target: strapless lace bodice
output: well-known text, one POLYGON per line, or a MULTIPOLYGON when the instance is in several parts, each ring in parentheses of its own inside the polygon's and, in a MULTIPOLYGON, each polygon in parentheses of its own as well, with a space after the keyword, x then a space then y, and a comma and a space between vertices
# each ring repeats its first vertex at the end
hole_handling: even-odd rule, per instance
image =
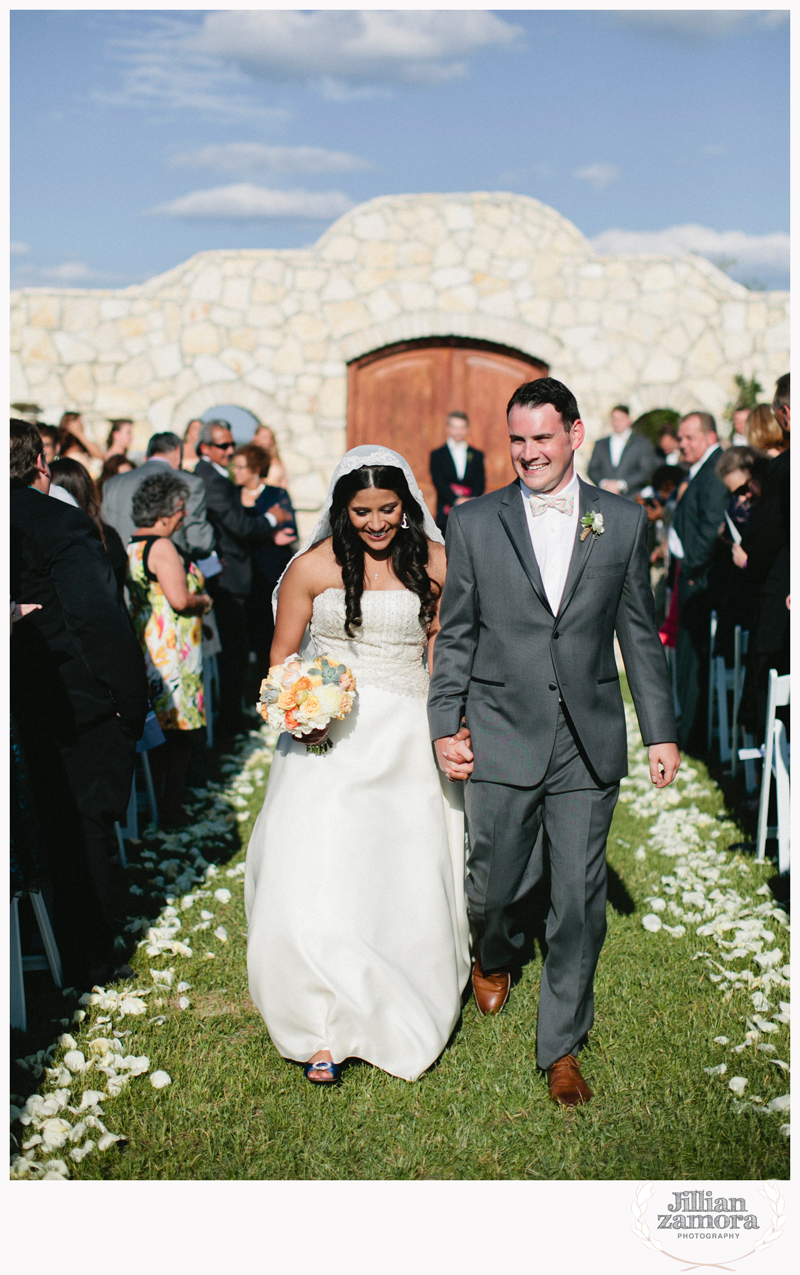
POLYGON ((355 638, 349 639, 344 631, 345 615, 345 590, 330 588, 314 598, 311 631, 318 653, 331 656, 352 669, 358 686, 373 685, 403 695, 424 698, 428 694, 429 676, 423 661, 426 636, 418 615, 420 603, 417 596, 408 590, 386 591, 365 591, 362 596, 362 626, 354 628, 355 638))

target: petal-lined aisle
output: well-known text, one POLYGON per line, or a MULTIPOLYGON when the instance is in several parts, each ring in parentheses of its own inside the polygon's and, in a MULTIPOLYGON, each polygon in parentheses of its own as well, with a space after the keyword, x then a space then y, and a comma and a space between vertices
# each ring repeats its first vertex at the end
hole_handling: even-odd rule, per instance
POLYGON ((460 1028, 437 1066, 412 1085, 362 1066, 351 1067, 337 1092, 319 1092, 276 1054, 247 992, 242 874, 249 830, 261 804, 274 739, 265 727, 242 740, 237 755, 223 760, 224 782, 197 793, 191 829, 148 837, 132 854, 132 903, 141 907, 155 895, 160 914, 132 918, 128 929, 138 937, 134 982, 69 998, 56 1045, 22 1061, 31 1097, 12 1096, 13 1177, 30 1179, 265 1178, 762 1178, 788 1176, 788 921, 766 883, 775 870, 731 849, 743 836, 724 810, 722 795, 701 766, 687 759, 673 789, 653 790, 632 710, 629 714, 631 765, 609 839, 609 933, 597 973, 597 1021, 584 1063, 597 1097, 584 1111, 555 1109, 533 1062, 543 914, 533 905, 537 944, 502 1016, 481 1020, 469 1001, 460 1028))

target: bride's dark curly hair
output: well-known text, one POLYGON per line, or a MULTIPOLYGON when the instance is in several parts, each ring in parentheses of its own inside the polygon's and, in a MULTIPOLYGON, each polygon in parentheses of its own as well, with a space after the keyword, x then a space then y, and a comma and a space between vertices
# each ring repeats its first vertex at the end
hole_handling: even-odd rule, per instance
POLYGON ((345 632, 353 638, 352 626, 362 625, 361 599, 364 588, 364 544, 349 517, 348 504, 359 491, 371 488, 390 490, 400 499, 408 525, 407 529, 398 528, 392 543, 392 566, 397 579, 420 599, 419 619, 427 632, 434 617, 441 589, 438 583, 430 578, 426 570, 429 557, 429 543, 424 529, 423 514, 418 502, 412 495, 403 470, 394 466, 364 466, 340 478, 334 489, 330 514, 333 551, 342 571, 346 611, 345 632))

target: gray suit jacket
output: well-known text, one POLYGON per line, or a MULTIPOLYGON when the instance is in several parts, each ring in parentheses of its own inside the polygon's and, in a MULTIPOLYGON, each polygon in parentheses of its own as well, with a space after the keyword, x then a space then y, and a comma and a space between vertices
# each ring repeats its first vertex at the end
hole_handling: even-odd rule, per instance
POLYGON ((611 460, 610 441, 608 437, 601 439, 595 444, 588 468, 588 478, 598 486, 603 479, 623 480, 628 484, 624 495, 630 499, 649 483, 658 462, 655 452, 650 443, 644 436, 632 433, 622 453, 618 467, 614 467, 611 460))
POLYGON ((603 513, 605 531, 580 541, 580 522, 558 615, 551 613, 532 546, 518 482, 451 510, 447 534, 448 569, 441 605, 441 631, 436 640, 428 713, 432 739, 454 734, 465 714, 475 756, 473 780, 533 787, 544 778, 554 743, 560 695, 592 767, 602 783, 614 783, 627 773, 626 725, 613 642, 616 630, 645 745, 677 740, 667 663, 655 626, 645 539, 647 520, 645 508, 580 481, 580 518, 590 510, 603 513))
POLYGON ((164 461, 150 459, 133 471, 113 477, 104 484, 101 515, 103 520, 115 528, 126 547, 135 530, 132 512, 133 498, 141 483, 153 474, 167 472, 173 473, 186 483, 190 491, 184 523, 171 539, 194 558, 206 557, 214 547, 214 530, 207 517, 205 488, 202 480, 192 473, 183 470, 175 471, 164 461))

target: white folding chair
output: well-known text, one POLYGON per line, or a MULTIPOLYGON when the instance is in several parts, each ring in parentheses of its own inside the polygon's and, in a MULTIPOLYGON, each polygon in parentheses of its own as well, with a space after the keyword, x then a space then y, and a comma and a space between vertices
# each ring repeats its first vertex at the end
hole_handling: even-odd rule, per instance
POLYGON ((759 810, 756 861, 764 862, 767 837, 777 835, 779 847, 779 872, 788 871, 790 856, 790 789, 789 748, 783 723, 776 716, 776 709, 790 705, 790 674, 779 676, 776 670, 770 669, 769 677, 766 724, 759 810), (771 780, 775 774, 778 824, 768 828, 768 817, 771 780))
POLYGON ((19 897, 12 897, 10 907, 10 1026, 25 1032, 27 1027, 24 975, 26 971, 50 968, 56 987, 62 987, 62 970, 60 956, 46 907, 40 892, 32 891, 28 893, 45 949, 45 956, 22 956, 18 906, 19 897))

